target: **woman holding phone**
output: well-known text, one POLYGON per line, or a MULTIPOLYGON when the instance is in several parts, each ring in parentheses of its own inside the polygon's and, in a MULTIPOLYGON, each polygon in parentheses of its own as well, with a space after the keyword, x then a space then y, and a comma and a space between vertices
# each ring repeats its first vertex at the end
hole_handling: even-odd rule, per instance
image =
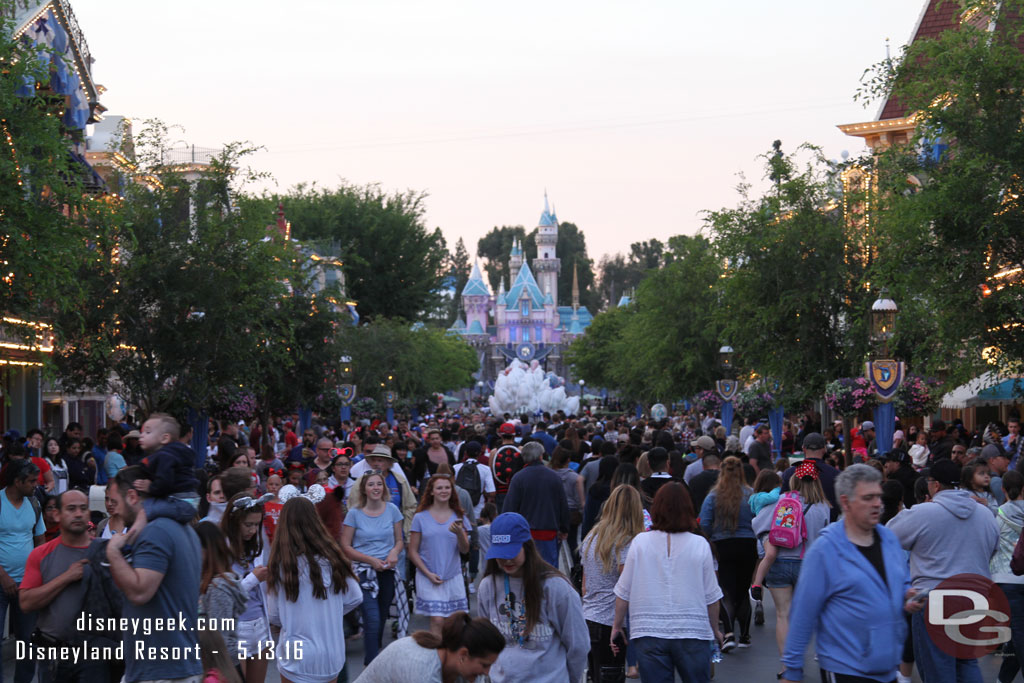
POLYGON ((458 501, 452 476, 437 473, 426 482, 422 498, 412 521, 408 553, 409 559, 417 569, 415 610, 419 614, 430 617, 431 631, 440 636, 445 618, 458 611, 468 611, 468 601, 461 569, 461 554, 469 552, 469 539, 467 529, 472 528, 458 501))

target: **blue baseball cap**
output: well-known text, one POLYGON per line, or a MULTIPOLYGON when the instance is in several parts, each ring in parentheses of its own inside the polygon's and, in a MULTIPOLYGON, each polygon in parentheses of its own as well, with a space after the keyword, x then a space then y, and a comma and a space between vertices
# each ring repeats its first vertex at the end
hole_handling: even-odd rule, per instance
POLYGON ((498 515, 491 524, 491 545, 485 559, 511 560, 517 556, 524 543, 532 538, 529 524, 523 516, 517 513, 510 512, 498 515))

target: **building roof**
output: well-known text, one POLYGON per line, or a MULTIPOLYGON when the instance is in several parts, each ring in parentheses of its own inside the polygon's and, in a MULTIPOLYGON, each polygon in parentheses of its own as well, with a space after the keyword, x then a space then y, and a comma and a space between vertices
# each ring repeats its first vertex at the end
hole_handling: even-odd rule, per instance
POLYGON ((618 302, 617 307, 621 307, 626 306, 630 304, 631 300, 629 296, 625 294, 623 294, 618 302))
POLYGON ((461 294, 463 297, 470 296, 481 296, 490 297, 490 292, 486 283, 483 279, 478 263, 474 263, 471 275, 464 288, 461 294))
POLYGON ((454 322, 448 329, 452 331, 462 331, 466 330, 466 323, 458 316, 454 322))
POLYGON ((479 320, 473 320, 469 326, 466 334, 473 335, 481 335, 486 334, 479 320))
POLYGON ((573 306, 561 306, 557 308, 560 318, 559 328, 567 331, 572 334, 580 334, 590 325, 593 319, 592 315, 586 307, 580 306, 574 313, 573 306), (579 332, 572 332, 572 323, 577 322, 579 326, 579 332))
MULTIPOLYGON (((945 31, 959 26, 961 9, 960 3, 943 0, 926 0, 925 7, 915 28, 911 42, 921 39, 935 38, 945 31)), ((878 120, 898 119, 908 115, 907 107, 894 96, 890 96, 883 105, 878 116, 878 120)))
POLYGON ((513 310, 519 307, 519 301, 523 298, 524 294, 528 296, 531 302, 531 308, 535 310, 542 310, 544 306, 544 296, 537 283, 528 264, 524 262, 505 297, 506 309, 513 310))
POLYGON ((568 328, 568 334, 573 335, 578 335, 583 334, 584 330, 579 319, 577 318, 573 318, 568 328))

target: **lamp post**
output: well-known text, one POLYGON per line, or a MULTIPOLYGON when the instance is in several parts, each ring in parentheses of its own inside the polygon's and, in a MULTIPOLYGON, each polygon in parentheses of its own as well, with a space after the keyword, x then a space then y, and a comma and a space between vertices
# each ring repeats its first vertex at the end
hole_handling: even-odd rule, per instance
POLYGON ((482 380, 478 380, 476 384, 478 391, 480 401, 483 402, 484 393, 484 388, 485 384, 482 380))
POLYGON ((351 420, 351 403, 354 401, 356 392, 356 385, 352 383, 354 375, 352 364, 352 360, 350 356, 342 356, 339 373, 340 381, 338 391, 342 404, 340 411, 340 418, 343 423, 351 420))
POLYGON ((869 330, 870 338, 875 348, 876 360, 869 360, 866 364, 866 375, 878 399, 878 404, 874 410, 875 439, 879 455, 884 454, 891 450, 896 418, 893 400, 904 378, 905 364, 891 359, 890 341, 894 338, 896 317, 899 309, 895 301, 890 297, 887 289, 883 288, 871 308, 869 330))
POLYGON ((584 393, 585 381, 584 379, 579 379, 578 383, 580 387, 580 398, 582 404, 582 402, 584 393))
POLYGON ((738 392, 738 383, 733 377, 734 371, 733 367, 734 349, 725 343, 719 350, 719 366, 723 379, 717 381, 716 386, 718 392, 723 401, 721 411, 722 424, 729 436, 732 432, 734 409, 732 400, 738 392))

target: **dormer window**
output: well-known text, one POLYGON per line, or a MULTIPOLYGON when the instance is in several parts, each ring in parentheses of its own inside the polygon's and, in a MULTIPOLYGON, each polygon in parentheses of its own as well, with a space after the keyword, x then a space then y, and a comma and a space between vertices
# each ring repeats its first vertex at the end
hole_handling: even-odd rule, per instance
POLYGON ((524 299, 521 303, 521 315, 524 317, 528 317, 530 313, 530 307, 528 299, 524 299))

